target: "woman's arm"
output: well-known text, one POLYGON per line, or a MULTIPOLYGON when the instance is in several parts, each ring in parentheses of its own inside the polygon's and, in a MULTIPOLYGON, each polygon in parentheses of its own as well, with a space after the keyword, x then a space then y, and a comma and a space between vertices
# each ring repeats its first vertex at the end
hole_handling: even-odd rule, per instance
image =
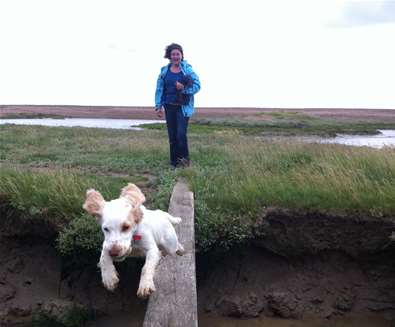
POLYGON ((155 108, 157 109, 162 107, 162 99, 164 87, 164 82, 162 77, 160 73, 157 80, 157 82, 155 96, 155 108))

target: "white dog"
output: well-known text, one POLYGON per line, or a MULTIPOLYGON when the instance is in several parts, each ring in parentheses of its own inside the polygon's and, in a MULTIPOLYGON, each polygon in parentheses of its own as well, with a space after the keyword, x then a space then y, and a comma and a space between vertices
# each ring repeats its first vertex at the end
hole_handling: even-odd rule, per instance
POLYGON ((145 202, 145 197, 141 191, 136 185, 130 183, 122 189, 120 198, 107 202, 99 192, 93 189, 88 190, 83 208, 89 213, 95 216, 101 226, 104 236, 104 240, 99 265, 101 270, 103 285, 110 290, 115 290, 119 281, 113 261, 123 261, 127 256, 138 255, 147 256, 143 267, 137 295, 145 298, 155 291, 154 279, 155 269, 163 253, 164 254, 175 254, 182 255, 184 251, 183 246, 179 243, 173 224, 181 223, 181 218, 173 217, 164 211, 147 209, 141 204, 145 202))

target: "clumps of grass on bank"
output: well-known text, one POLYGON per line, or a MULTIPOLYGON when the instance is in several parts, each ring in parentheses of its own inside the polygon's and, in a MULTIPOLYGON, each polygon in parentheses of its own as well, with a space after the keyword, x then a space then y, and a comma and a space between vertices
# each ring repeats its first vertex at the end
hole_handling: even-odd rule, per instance
POLYGON ((241 140, 226 148, 230 159, 224 170, 201 170, 197 168, 190 176, 190 180, 197 190, 207 190, 210 195, 207 199, 208 205, 219 207, 221 211, 246 212, 256 213, 262 205, 289 208, 323 210, 330 210, 334 212, 347 212, 360 211, 371 214, 384 215, 395 215, 395 152, 391 149, 380 150, 333 145, 306 144, 296 143, 263 143, 250 140, 246 141, 241 140))
POLYGON ((71 306, 64 311, 56 310, 38 310, 33 313, 32 323, 32 327, 76 327, 85 326, 86 324, 94 319, 94 313, 82 307, 76 306, 71 306))
POLYGON ((382 216, 395 216, 395 152, 390 149, 379 150, 332 145, 286 143, 264 143, 251 140, 238 139, 226 147, 227 162, 218 162, 218 166, 209 168, 201 165, 182 171, 181 174, 188 179, 195 193, 198 241, 200 249, 210 247, 215 244, 227 248, 238 242, 247 240, 251 237, 252 227, 257 217, 264 215, 264 207, 276 207, 343 215, 384 217, 382 216))
POLYGON ((0 171, 0 193, 5 200, 14 208, 27 213, 31 216, 50 217, 54 225, 62 225, 67 223, 82 213, 82 204, 85 197, 86 190, 93 187, 101 190, 104 197, 111 198, 119 195, 120 189, 127 183, 127 179, 121 178, 112 178, 100 176, 86 176, 70 172, 66 170, 49 170, 44 172, 36 173, 29 170, 8 168, 2 168, 0 171))
POLYGON ((103 236, 99 225, 94 218, 88 215, 82 214, 74 219, 60 231, 57 241, 57 248, 61 255, 71 262, 75 266, 82 266, 91 264, 95 264, 100 253, 101 245, 103 241, 103 236))

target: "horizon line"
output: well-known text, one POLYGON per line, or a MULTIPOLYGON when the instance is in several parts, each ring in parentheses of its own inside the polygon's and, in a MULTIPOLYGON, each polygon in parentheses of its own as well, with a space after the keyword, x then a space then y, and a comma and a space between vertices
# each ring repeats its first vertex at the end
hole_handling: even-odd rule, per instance
MULTIPOLYGON (((315 110, 326 110, 330 109, 335 110, 395 110, 395 108, 379 108, 357 107, 294 107, 269 107, 247 106, 196 106, 195 109, 208 109, 212 108, 221 109, 257 109, 268 110, 272 109, 277 110, 304 110, 308 109, 315 110)), ((4 107, 87 107, 110 108, 139 108, 146 109, 151 108, 152 110, 155 106, 137 105, 86 105, 64 104, 0 104, 0 109, 4 107)))

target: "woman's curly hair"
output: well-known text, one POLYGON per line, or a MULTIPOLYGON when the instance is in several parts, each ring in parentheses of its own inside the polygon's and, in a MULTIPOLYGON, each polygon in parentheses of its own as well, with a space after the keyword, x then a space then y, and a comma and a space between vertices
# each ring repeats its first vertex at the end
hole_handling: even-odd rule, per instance
POLYGON ((166 47, 165 52, 164 58, 170 59, 171 52, 175 49, 179 50, 180 51, 182 56, 182 61, 184 58, 183 50, 180 44, 172 43, 166 47))

